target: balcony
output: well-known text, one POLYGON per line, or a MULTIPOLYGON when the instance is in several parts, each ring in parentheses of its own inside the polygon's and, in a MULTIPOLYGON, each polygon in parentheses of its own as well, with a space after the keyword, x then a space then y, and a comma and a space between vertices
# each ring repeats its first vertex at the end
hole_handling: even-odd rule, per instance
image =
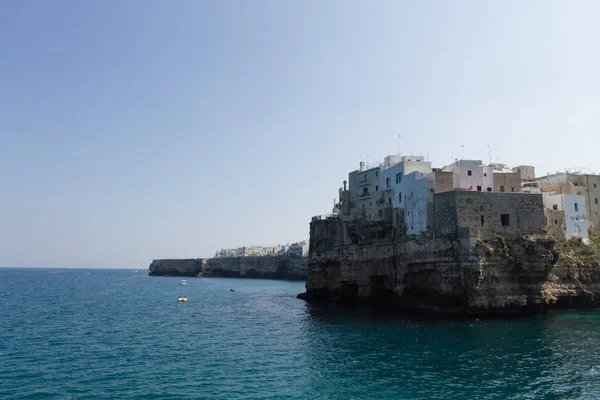
POLYGON ((360 187, 372 184, 374 182, 370 180, 362 180, 356 183, 357 188, 358 187, 360 187))

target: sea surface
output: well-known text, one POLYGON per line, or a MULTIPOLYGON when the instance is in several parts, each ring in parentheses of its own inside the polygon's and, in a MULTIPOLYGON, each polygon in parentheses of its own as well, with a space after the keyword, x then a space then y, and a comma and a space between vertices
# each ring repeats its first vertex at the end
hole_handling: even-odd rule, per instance
POLYGON ((312 306, 294 297, 305 288, 303 282, 208 278, 188 278, 189 286, 181 286, 179 277, 151 277, 141 270, 0 269, 0 399, 345 399, 600 399, 600 312, 557 312, 529 319, 487 320, 415 319, 400 315, 344 307, 312 306), (189 303, 178 303, 176 298, 186 293, 189 303))

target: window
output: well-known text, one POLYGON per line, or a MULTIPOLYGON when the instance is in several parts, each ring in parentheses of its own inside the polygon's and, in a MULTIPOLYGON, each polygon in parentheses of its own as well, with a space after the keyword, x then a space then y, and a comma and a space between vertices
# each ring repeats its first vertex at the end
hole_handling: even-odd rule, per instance
POLYGON ((487 173, 484 173, 484 177, 487 177, 487 173))
POLYGON ((392 198, 390 198, 392 197, 388 198, 388 203, 391 204, 392 202, 392 198))
POLYGON ((375 177, 378 177, 378 172, 376 169, 375 173, 375 177))
POLYGON ((481 226, 484 226, 485 220, 484 215, 481 215, 480 218, 481 226))
POLYGON ((578 183, 574 183, 574 186, 578 186, 578 183))
POLYGON ((371 214, 369 214, 368 217, 368 219, 371 219, 371 214))
POLYGON ((553 211, 554 210, 558 210, 558 206, 559 205, 555 204, 553 205, 552 206, 553 211))
POLYGON ((472 176, 472 171, 470 170, 468 170, 467 173, 468 176, 472 176))
POLYGON ((595 204, 598 204, 598 198, 595 198, 595 204))
POLYGON ((378 211, 378 216, 381 217, 383 216, 383 211, 381 210, 378 211))
POLYGON ((558 221, 556 218, 554 221, 555 225, 558 225, 558 221))
POLYGON ((432 188, 429 189, 430 193, 434 193, 434 189, 432 188))
POLYGON ((378 189, 378 185, 375 186, 375 190, 377 193, 378 189))
POLYGON ((513 187, 511 187, 511 192, 515 192, 515 188, 513 187))
POLYGON ((372 206, 372 202, 368 203, 371 205, 369 206, 372 206))
POLYGON ((593 187, 596 188, 597 186, 596 182, 595 184, 594 182, 593 187))
POLYGON ((578 203, 574 203, 574 209, 577 213, 579 206, 578 208, 578 203))
POLYGON ((386 180, 386 188, 388 188, 389 190, 391 182, 391 178, 389 177, 387 177, 386 180))
POLYGON ((402 200, 402 193, 399 193, 398 196, 398 200, 401 204, 402 200))
POLYGON ((490 187, 488 187, 487 190, 488 192, 492 192, 492 188, 490 187))
POLYGON ((502 226, 510 226, 510 218, 509 214, 501 214, 501 222, 502 226))
POLYGON ((505 188, 502 184, 500 187, 500 192, 504 192, 505 190, 505 188))
POLYGON ((363 188, 363 196, 368 196, 368 188, 363 188))
POLYGON ((397 173, 396 176, 396 181, 397 185, 399 183, 401 183, 402 173, 397 173))
POLYGON ((482 187, 481 186, 477 186, 477 191, 481 192, 482 191, 482 187))
POLYGON ((484 210, 484 206, 482 205, 480 205, 480 211, 483 212, 484 210))

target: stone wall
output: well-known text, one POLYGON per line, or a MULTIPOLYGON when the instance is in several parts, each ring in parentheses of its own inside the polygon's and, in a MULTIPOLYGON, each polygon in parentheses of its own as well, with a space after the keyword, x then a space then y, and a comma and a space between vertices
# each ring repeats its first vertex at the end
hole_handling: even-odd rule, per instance
POLYGON ((561 210, 555 210, 545 209, 544 214, 545 212, 546 224, 548 234, 553 235, 562 240, 566 240, 565 221, 565 212, 561 210))
POLYGON ((305 280, 307 276, 308 262, 307 258, 292 257, 287 255, 279 256, 224 257, 205 259, 166 259, 154 260, 150 265, 150 275, 159 276, 198 276, 255 278, 295 280, 305 280))
POLYGON ((520 192, 521 188, 521 175, 518 171, 513 173, 493 173, 494 183, 494 192, 520 192))
POLYGON ((525 234, 542 233, 545 228, 544 210, 542 194, 463 191, 453 191, 434 195, 434 223, 433 232, 437 235, 458 235, 459 231, 463 232, 460 236, 468 235, 472 238, 491 240, 498 234, 502 235, 508 238, 515 238, 525 234))
POLYGON ((434 193, 440 193, 454 190, 454 183, 453 172, 449 171, 445 171, 436 170, 434 173, 434 193))

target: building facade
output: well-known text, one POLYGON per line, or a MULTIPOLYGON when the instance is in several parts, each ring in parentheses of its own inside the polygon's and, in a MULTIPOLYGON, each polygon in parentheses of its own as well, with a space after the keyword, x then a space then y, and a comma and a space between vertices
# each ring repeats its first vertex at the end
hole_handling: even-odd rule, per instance
POLYGON ((536 181, 541 192, 550 195, 556 194, 575 195, 580 195, 585 197, 586 207, 586 218, 589 228, 600 232, 600 175, 563 172, 537 178, 536 181))
POLYGON ((349 182, 349 211, 352 216, 356 218, 365 218, 371 220, 375 219, 378 214, 378 206, 377 202, 380 197, 380 167, 367 168, 365 163, 361 161, 359 169, 349 173, 348 184, 349 182))
POLYGON ((406 186, 405 177, 414 172, 418 172, 424 174, 432 173, 431 162, 425 162, 423 156, 402 156, 397 164, 391 166, 382 172, 382 179, 381 183, 385 191, 389 192, 387 199, 392 198, 392 208, 404 208, 404 201, 406 190, 406 186))
POLYGON ((544 207, 548 210, 554 212, 546 212, 548 230, 555 234, 559 233, 558 237, 569 238, 576 236, 585 239, 589 238, 585 196, 574 194, 543 194, 544 207))
POLYGON ((456 189, 477 191, 492 192, 494 187, 494 179, 493 168, 485 165, 479 160, 456 160, 454 163, 443 168, 444 171, 449 171, 453 173, 454 187, 456 189))

